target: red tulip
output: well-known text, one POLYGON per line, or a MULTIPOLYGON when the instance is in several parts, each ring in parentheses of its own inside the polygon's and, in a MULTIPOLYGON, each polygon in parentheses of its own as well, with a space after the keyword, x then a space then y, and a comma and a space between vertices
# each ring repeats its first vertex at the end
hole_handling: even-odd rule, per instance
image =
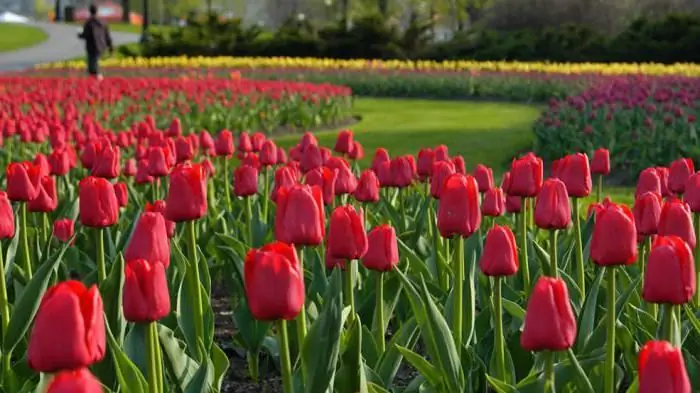
POLYGON ((233 155, 234 151, 233 134, 228 130, 222 130, 219 134, 215 142, 215 147, 216 155, 222 157, 230 157, 233 155))
POLYGON ((327 167, 337 172, 337 178, 335 182, 335 194, 338 195, 350 194, 354 192, 358 185, 358 181, 351 169, 348 163, 344 159, 336 157, 331 157, 326 164, 327 167))
POLYGON ((679 194, 684 193, 686 181, 695 172, 694 168, 694 164, 692 160, 688 158, 680 158, 672 163, 669 169, 668 184, 668 188, 672 193, 679 194))
POLYGON ((379 166, 383 163, 386 162, 390 162, 390 157, 386 149, 382 148, 377 148, 371 165, 371 169, 374 170, 377 175, 379 175, 378 170, 379 166))
POLYGON ((122 174, 126 177, 132 177, 136 175, 137 173, 137 168, 136 161, 133 159, 129 159, 127 160, 126 160, 122 169, 122 174))
POLYGON ((639 377, 638 393, 691 393, 691 384, 687 372, 683 356, 680 349, 665 341, 649 341, 644 346, 639 353, 638 366, 639 377))
POLYGON ((435 161, 450 161, 449 153, 448 151, 448 147, 443 144, 438 146, 435 149, 435 161))
POLYGON ((146 202, 145 209, 144 207, 144 212, 153 212, 160 213, 164 217, 167 234, 169 238, 173 237, 175 232, 176 226, 175 222, 172 221, 165 218, 165 209, 166 205, 165 201, 161 200, 157 200, 152 205, 150 202, 146 202))
POLYGON ((492 169, 481 164, 477 164, 474 171, 474 176, 479 186, 479 192, 484 193, 488 191, 494 187, 493 182, 493 173, 492 169))
POLYGON ((251 136, 251 140, 254 152, 260 152, 266 139, 265 135, 260 132, 256 132, 251 136))
POLYGON ((338 267, 341 271, 345 271, 346 267, 346 260, 341 258, 333 258, 327 248, 326 250, 324 260, 325 265, 327 270, 332 270, 338 267))
POLYGON ((656 168, 647 168, 641 172, 638 180, 636 189, 635 194, 635 198, 638 198, 642 195, 647 192, 651 192, 655 193, 662 194, 661 183, 659 173, 656 168))
POLYGON ((676 236, 658 236, 654 242, 649 255, 646 269, 644 273, 643 298, 646 302, 652 303, 681 305, 691 300, 696 290, 696 275, 692 251, 684 240, 676 236))
POLYGON ((691 248, 695 248, 696 240, 692 217, 689 206, 687 204, 676 198, 671 197, 664 202, 660 216, 658 230, 658 235, 665 236, 675 235, 687 242, 691 248))
POLYGON ((298 179, 297 175, 295 171, 292 167, 288 166, 284 166, 276 169, 274 179, 273 189, 271 193, 271 198, 274 202, 278 203, 278 195, 280 189, 286 187, 290 187, 298 183, 298 179))
POLYGON ((103 228, 111 226, 117 223, 119 215, 119 205, 113 185, 107 179, 90 176, 81 180, 79 186, 79 199, 80 221, 82 225, 89 227, 103 228))
POLYGON ((418 155, 417 164, 417 173, 422 181, 431 177, 433 168, 433 164, 435 161, 435 154, 433 150, 429 148, 424 148, 419 151, 418 155))
POLYGON ((51 170, 51 175, 63 176, 69 173, 71 166, 70 157, 66 149, 58 149, 52 151, 48 158, 51 170))
POLYGON ((91 169, 93 165, 98 151, 101 147, 98 142, 88 142, 85 146, 80 157, 81 163, 83 167, 87 169, 91 169))
POLYGON ((610 172, 610 154, 608 149, 600 148, 595 151, 591 164, 591 173, 599 175, 608 175, 610 172))
POLYGON ((305 183, 310 186, 317 186, 323 191, 323 200, 326 205, 332 205, 335 198, 336 180, 337 182, 338 171, 325 167, 320 167, 310 171, 306 174, 305 183))
POLYGON ((114 184, 115 193, 120 207, 127 207, 128 203, 128 192, 126 183, 120 182, 114 184))
POLYGON ((111 179, 118 177, 120 172, 120 149, 118 146, 112 147, 109 143, 105 143, 100 150, 97 151, 91 169, 91 175, 93 176, 111 179))
POLYGON ((586 197, 591 194, 592 184, 591 174, 588 157, 584 152, 565 156, 558 171, 558 177, 562 180, 566 187, 567 192, 571 197, 578 198, 586 197))
POLYGON ((388 162, 383 162, 378 165, 375 171, 376 174, 381 187, 386 188, 395 186, 396 184, 391 171, 391 161, 386 161, 388 162))
POLYGON ((277 164, 277 148, 275 144, 272 140, 266 140, 263 144, 262 148, 259 155, 260 164, 264 166, 272 166, 277 164))
POLYGON ((150 262, 160 261, 166 269, 170 263, 170 245, 165 220, 162 214, 158 212, 144 212, 140 216, 132 234, 125 252, 124 257, 127 262, 139 259, 144 259, 150 262))
POLYGON ((307 147, 304 152, 301 158, 300 164, 302 172, 305 173, 322 166, 324 161, 322 155, 320 148, 316 145, 311 144, 307 147))
POLYGON ((691 210, 696 213, 700 212, 700 172, 696 172, 689 177, 685 185, 684 193, 683 197, 684 201, 688 204, 691 210))
POLYGON ((353 194, 355 199, 360 202, 371 203, 375 203, 379 201, 379 190, 380 184, 374 171, 369 169, 362 172, 359 179, 358 185, 353 194))
POLYGON ((172 137, 178 137, 182 135, 182 127, 179 118, 174 118, 171 122, 167 132, 166 133, 167 136, 172 137))
POLYGON ((275 242, 258 249, 251 249, 246 256, 244 267, 244 279, 246 296, 251 313, 255 319, 268 321, 279 320, 291 320, 297 317, 305 301, 305 288, 303 276, 294 246, 279 242, 275 242), (272 292, 269 288, 275 288, 272 292))
POLYGON ((148 184, 153 182, 154 178, 150 175, 149 170, 149 161, 146 159, 142 159, 138 161, 136 174, 135 179, 136 184, 140 185, 143 184, 148 184))
POLYGON ((275 216, 275 239, 289 244, 315 246, 321 244, 325 234, 325 218, 322 193, 319 187, 297 184, 290 187, 284 187, 279 190, 277 201, 277 212, 275 216))
POLYGON ((15 234, 15 224, 14 211, 10 202, 5 192, 0 191, 0 239, 4 239, 13 238, 15 234))
POLYGON ((52 176, 47 176, 42 178, 37 197, 30 201, 28 203, 27 207, 30 212, 34 212, 49 213, 54 211, 58 205, 58 201, 55 180, 52 176))
POLYGON ((436 199, 440 199, 441 194, 445 180, 453 174, 455 173, 454 164, 450 161, 436 161, 433 166, 430 190, 431 196, 436 199))
POLYGON ((322 165, 325 165, 331 157, 332 155, 332 153, 330 149, 325 147, 320 147, 322 165))
POLYGON ((284 149, 280 147, 277 147, 276 155, 277 153, 276 163, 279 165, 284 164, 288 161, 287 156, 287 155, 284 149))
POLYGON ((239 197, 248 197, 257 194, 258 190, 258 170, 250 166, 244 165, 234 169, 234 194, 239 197))
POLYGON ((76 370, 62 371, 55 375, 48 386, 46 393, 103 393, 102 385, 99 380, 92 375, 88 369, 85 368, 81 368, 76 370))
POLYGON ((53 233, 56 238, 61 242, 66 243, 73 237, 74 233, 74 222, 70 219, 66 218, 64 219, 60 219, 55 221, 53 225, 53 233))
POLYGON ((668 168, 664 167, 657 167, 655 168, 660 180, 661 194, 664 198, 665 197, 671 196, 671 192, 668 185, 669 183, 669 178, 670 172, 668 168))
POLYGON ((190 141, 188 137, 179 136, 175 142, 176 162, 180 163, 192 160, 194 157, 194 148, 190 141))
POLYGON ((125 278, 123 292, 123 309, 125 319, 132 322, 144 323, 157 321, 169 315, 171 306, 164 264, 160 260, 149 261, 142 259, 135 259, 127 262, 125 269, 125 278))
POLYGON ((510 195, 524 197, 533 197, 537 195, 542 186, 543 178, 543 164, 541 159, 532 153, 529 153, 523 157, 513 161, 510 172, 510 183, 506 192, 510 195))
POLYGON ((21 163, 10 163, 7 168, 6 176, 7 190, 7 196, 12 201, 18 201, 27 202, 37 197, 40 190, 40 185, 41 177, 40 168, 26 161, 21 163))
POLYGON ((399 259, 397 240, 396 233, 393 227, 386 224, 382 224, 372 229, 367 236, 367 251, 362 258, 362 264, 368 269, 382 272, 391 270, 398 265, 399 259))
POLYGON ((484 275, 489 276, 509 276, 514 275, 517 271, 519 266, 517 250, 517 246, 514 235, 508 226, 495 225, 487 234, 482 255, 479 261, 479 266, 484 275))
POLYGON ((243 132, 239 135, 238 142, 238 149, 240 152, 247 153, 253 152, 253 146, 249 135, 247 132, 243 132))
POLYGON ((166 201, 165 218, 172 221, 177 222, 196 220, 206 215, 207 211, 207 189, 206 184, 207 180, 204 168, 199 164, 180 164, 170 173, 170 180, 169 189, 166 201))
POLYGON ((353 135, 352 131, 348 130, 343 130, 339 132, 337 137, 335 146, 334 151, 341 154, 348 154, 352 151, 353 147, 353 135))
POLYGON ((499 187, 495 187, 488 190, 484 193, 484 197, 481 206, 481 213, 485 216, 497 217, 503 215, 505 211, 505 198, 502 189, 499 187))
POLYGON ((466 165, 464 159, 461 155, 457 155, 452 158, 452 161, 455 166, 455 172, 461 174, 465 175, 467 174, 466 169, 466 165))
POLYGON ((202 150, 207 151, 215 148, 215 144, 213 139, 208 131, 204 130, 200 132, 199 137, 199 142, 202 149, 202 150))
POLYGON ((635 223, 632 213, 628 207, 624 205, 619 205, 611 202, 604 207, 596 217, 592 237, 590 251, 591 257, 595 263, 602 266, 621 265, 628 265, 633 263, 637 258, 637 236, 635 223))
POLYGON ((148 172, 150 176, 157 177, 163 177, 168 175, 169 171, 169 167, 166 156, 166 152, 164 148, 158 147, 151 147, 148 151, 148 172))
POLYGON ((358 141, 354 141, 353 143, 353 147, 351 151, 348 155, 348 158, 352 160, 360 160, 365 157, 364 156, 364 150, 362 146, 358 141))
POLYGON ((528 301, 523 329, 520 340, 522 348, 528 351, 563 351, 572 347, 575 339, 577 330, 576 321, 572 308, 565 282, 558 278, 541 276, 535 285, 528 301))
POLYGON ((51 172, 51 168, 49 162, 47 158, 44 154, 40 153, 37 153, 33 162, 34 165, 39 167, 40 168, 40 172, 42 177, 47 176, 49 176, 51 172))
POLYGON ((367 252, 368 244, 367 236, 364 228, 363 211, 361 208, 357 212, 352 205, 338 206, 331 215, 330 220, 328 236, 328 249, 331 257, 350 260, 359 259, 367 252))
POLYGON ((646 192, 638 198, 635 201, 633 210, 638 234, 646 236, 657 234, 663 202, 660 194, 653 192, 646 192))
POLYGON ((208 178, 215 176, 216 170, 216 168, 212 162, 207 158, 206 158, 202 160, 201 164, 204 169, 206 174, 208 178))
POLYGON ((80 281, 64 281, 50 288, 44 295, 34 320, 34 325, 30 334, 27 355, 29 365, 34 371, 49 373, 64 370, 76 369, 86 367, 102 360, 105 354, 105 332, 103 303, 98 290, 94 285, 88 289, 80 281))
POLYGON ((506 201, 505 205, 507 213, 520 213, 522 209, 522 198, 517 196, 512 196, 508 195, 507 197, 506 195, 506 201))
POLYGON ((546 229, 566 229, 571 223, 571 208, 567 192, 567 188, 562 180, 551 178, 545 181, 536 200, 534 217, 535 223, 539 228, 546 229))
POLYGON ((446 238, 450 238, 455 235, 463 237, 469 237, 479 228, 481 221, 481 217, 479 207, 479 202, 478 187, 474 178, 470 176, 466 176, 459 174, 453 174, 446 179, 443 185, 440 197, 440 202, 437 214, 437 226, 441 235, 446 238))

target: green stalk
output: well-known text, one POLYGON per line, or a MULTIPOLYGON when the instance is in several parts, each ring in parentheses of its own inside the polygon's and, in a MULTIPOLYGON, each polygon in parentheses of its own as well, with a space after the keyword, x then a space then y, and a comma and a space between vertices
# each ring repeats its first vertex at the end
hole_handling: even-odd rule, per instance
POLYGON ((47 243, 50 239, 50 234, 51 230, 49 222, 48 213, 44 212, 42 215, 43 222, 42 223, 44 235, 44 242, 47 243))
MULTIPOLYGON (((201 339, 204 343, 203 330, 203 320, 204 314, 202 301, 201 286, 196 245, 196 234, 195 227, 196 221, 192 220, 186 222, 186 239, 188 247, 190 263, 186 274, 187 280, 191 295, 195 297, 191 300, 194 302, 193 313, 193 319, 195 327, 195 333, 197 340, 201 339)), ((196 349, 197 360, 202 361, 205 357, 198 345, 196 349)))
POLYGON ((157 357, 156 353, 158 344, 154 341, 158 338, 153 335, 153 327, 155 326, 155 322, 150 322, 147 326, 146 340, 148 369, 148 393, 159 393, 157 357))
POLYGON ((383 354, 385 350, 385 338, 384 307, 383 300, 384 296, 383 273, 379 272, 376 277, 377 282, 376 287, 376 295, 375 316, 375 320, 377 324, 376 333, 376 342, 379 347, 379 354, 383 354))
MULTIPOLYGON (((695 268, 698 282, 700 282, 700 214, 694 212, 694 220, 695 232, 697 241, 695 249, 695 268)), ((696 291, 695 298, 695 306, 700 308, 700 291, 696 291)))
POLYGON ((558 233, 556 229, 552 229, 554 230, 550 230, 550 257, 551 269, 550 273, 554 278, 558 278, 559 276, 558 270, 558 266, 557 236, 558 233))
POLYGON ((158 325, 156 321, 152 324, 154 325, 153 332, 154 337, 154 341, 156 345, 156 367, 157 375, 158 379, 159 393, 164 393, 165 389, 163 371, 164 370, 163 365, 163 361, 158 332, 158 325))
POLYGON ((268 214, 270 194, 270 185, 269 172, 269 168, 265 168, 264 172, 263 181, 264 192, 263 197, 262 214, 266 223, 268 220, 268 214))
POLYGON ((521 254, 522 261, 521 268, 524 290, 526 297, 530 294, 530 277, 528 259, 528 254, 527 225, 528 221, 527 206, 527 198, 523 197, 522 200, 522 207, 520 220, 521 254))
POLYGON ((602 196, 603 180, 603 175, 599 175, 597 181, 597 202, 600 203, 601 201, 602 196))
POLYGON ((253 224, 252 209, 252 205, 251 196, 249 196, 244 198, 245 200, 246 211, 247 227, 248 247, 254 247, 253 240, 253 224))
POLYGON ((278 320, 279 336, 280 358, 283 387, 283 393, 293 393, 294 391, 292 376, 292 369, 289 351, 289 341, 287 329, 287 322, 284 320, 278 320))
POLYGON ((222 159, 224 163, 223 168, 224 166, 224 181, 223 181, 227 206, 227 210, 230 211, 231 209, 231 199, 230 190, 231 182, 229 179, 229 159, 225 155, 222 159))
POLYGON ((23 265, 22 268, 24 269, 27 280, 31 279, 33 272, 32 264, 28 242, 28 236, 27 229, 28 231, 27 220, 27 202, 20 202, 20 236, 21 234, 20 245, 23 265))
POLYGON ((441 288, 446 291, 449 289, 448 276, 447 272, 444 271, 443 264, 439 262, 440 257, 439 252, 441 248, 439 231, 436 224, 436 217, 435 210, 431 203, 428 208, 429 224, 432 234, 433 246, 435 255, 435 259, 436 271, 438 278, 438 282, 441 288))
POLYGON ((614 393, 615 383, 615 329, 616 317, 615 312, 616 296, 615 269, 613 266, 608 266, 606 271, 607 279, 607 330, 606 353, 605 376, 604 380, 605 384, 604 393, 614 393))
POLYGON ((660 322, 661 326, 660 336, 661 335, 660 339, 665 340, 672 343, 673 319, 673 314, 672 305, 668 304, 662 305, 663 312, 663 316, 660 322))
POLYGON ((585 300, 585 268, 583 258, 583 247, 581 230, 580 207, 579 198, 572 198, 573 204, 573 208, 575 232, 575 237, 576 247, 575 245, 577 268, 577 283, 582 297, 581 301, 585 300))
POLYGON ((246 362, 248 366, 249 375, 254 382, 259 382, 259 352, 254 355, 250 351, 246 351, 246 362))
POLYGON ((155 178, 152 184, 152 186, 153 200, 156 201, 160 199, 159 186, 160 182, 160 178, 158 177, 156 178, 155 178))
POLYGON ((464 260, 464 239, 459 236, 455 238, 455 249, 453 262, 454 276, 453 316, 453 331, 455 343, 458 353, 461 353, 463 334, 463 292, 465 271, 464 260))
POLYGON ((502 284, 502 277, 494 277, 494 283, 493 298, 494 312, 495 346, 498 371, 498 378, 502 380, 506 380, 505 350, 502 315, 502 294, 501 290, 502 284))
POLYGON ((95 231, 97 251, 96 260, 97 258, 97 265, 98 283, 103 283, 106 279, 105 253, 104 236, 104 228, 96 228, 95 231))
POLYGON ((545 358, 545 393, 556 393, 555 381, 554 364, 554 353, 550 351, 547 351, 543 354, 545 358))
MULTIPOLYGON (((296 319, 296 325, 299 354, 300 360, 302 355, 302 350, 306 335, 307 332, 306 309, 305 303, 303 303, 299 314, 296 319)), ((298 256, 300 267, 300 271, 302 275, 302 280, 304 277, 304 249, 302 246, 299 251, 299 256, 298 256)), ((302 381, 304 381, 307 374, 307 371, 302 360, 302 381)))
MULTIPOLYGON (((4 341, 10 321, 10 312, 6 286, 6 279, 4 265, 4 259, 3 257, 4 251, 0 243, 0 307, 1 333, 0 338, 4 341)), ((4 376, 3 380, 9 377, 11 369, 11 353, 7 352, 8 353, 2 353, 2 371, 4 376)))
POLYGON ((353 265, 354 260, 347 260, 344 273, 345 289, 344 300, 345 298, 345 305, 350 307, 350 315, 348 319, 349 324, 353 323, 355 315, 354 288, 353 265))

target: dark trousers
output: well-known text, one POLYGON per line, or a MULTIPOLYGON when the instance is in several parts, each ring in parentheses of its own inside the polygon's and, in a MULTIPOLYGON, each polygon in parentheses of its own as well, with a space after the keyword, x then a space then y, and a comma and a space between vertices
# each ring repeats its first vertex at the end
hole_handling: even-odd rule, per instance
POLYGON ((100 75, 99 64, 100 55, 96 53, 88 53, 87 58, 87 63, 88 73, 91 75, 100 75))

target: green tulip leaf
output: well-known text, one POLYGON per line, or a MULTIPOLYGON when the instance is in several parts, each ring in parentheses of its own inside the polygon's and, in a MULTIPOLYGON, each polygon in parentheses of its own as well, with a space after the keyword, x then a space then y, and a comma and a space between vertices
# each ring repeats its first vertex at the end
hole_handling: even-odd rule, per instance
POLYGON ((148 385, 143 375, 139 369, 127 356, 121 349, 120 345, 116 341, 108 325, 106 327, 109 350, 112 356, 116 373, 117 379, 121 388, 124 393, 148 393, 148 385))

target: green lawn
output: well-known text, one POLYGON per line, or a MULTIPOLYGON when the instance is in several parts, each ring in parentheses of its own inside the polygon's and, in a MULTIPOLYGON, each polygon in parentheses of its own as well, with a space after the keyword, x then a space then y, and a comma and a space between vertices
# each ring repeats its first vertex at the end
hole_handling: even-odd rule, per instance
POLYGON ((21 24, 9 23, 0 23, 0 52, 6 52, 24 48, 36 45, 46 40, 48 36, 44 31, 36 27, 21 24))

